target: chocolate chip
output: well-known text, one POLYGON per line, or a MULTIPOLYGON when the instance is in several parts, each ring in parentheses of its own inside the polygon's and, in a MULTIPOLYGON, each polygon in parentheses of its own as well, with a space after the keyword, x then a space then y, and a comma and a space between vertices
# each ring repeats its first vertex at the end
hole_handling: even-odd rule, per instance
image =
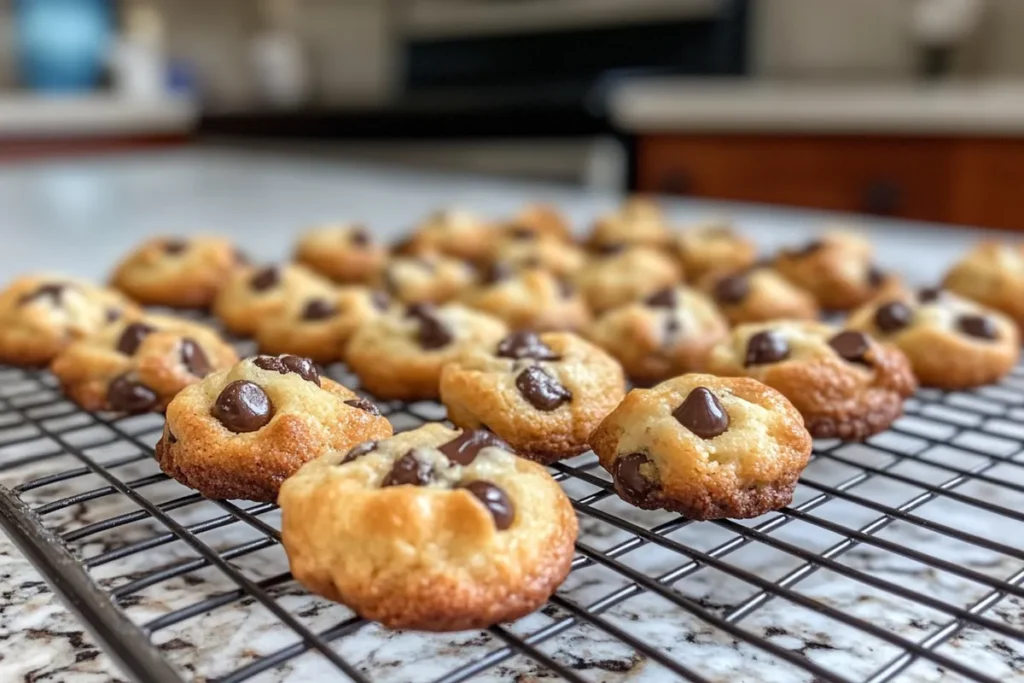
POLYGON ((613 243, 609 244, 605 244, 599 245, 593 250, 603 256, 611 256, 616 255, 622 252, 626 249, 627 245, 623 243, 613 243))
POLYGON ((824 247, 824 241, 816 240, 808 243, 804 246, 800 248, 787 250, 785 253, 792 257, 806 257, 816 252, 824 247))
POLYGON ((391 470, 385 477, 380 486, 385 487, 405 485, 422 486, 429 484, 432 479, 432 465, 417 453, 418 449, 412 449, 395 462, 391 470))
POLYGON ((408 306, 406 316, 417 319, 419 326, 417 337, 420 347, 425 350, 439 349, 448 345, 454 340, 454 336, 449 328, 437 315, 436 308, 430 304, 421 303, 408 306))
POLYGON ((466 490, 482 503, 491 515, 498 530, 508 529, 515 520, 515 507, 503 489, 489 482, 478 480, 465 483, 460 483, 457 487, 466 490))
POLYGON ((993 340, 998 337, 997 328, 991 319, 980 315, 965 315, 959 317, 956 322, 958 329, 963 333, 969 336, 989 340, 993 340))
POLYGON ((376 447, 378 442, 374 440, 370 440, 359 444, 350 449, 343 458, 340 464, 345 464, 353 461, 373 451, 376 447))
POLYGON ((748 340, 745 362, 745 366, 774 363, 788 358, 790 351, 787 341, 778 333, 770 330, 756 333, 748 340))
POLYGON ((893 301, 880 306, 876 311, 874 318, 876 326, 884 333, 890 333, 906 327, 909 323, 912 316, 912 311, 907 305, 899 301, 893 301))
POLYGON ((122 315, 122 311, 116 308, 108 308, 105 314, 105 320, 107 323, 111 323, 115 322, 120 319, 122 315))
POLYGON ((527 226, 521 225, 514 225, 507 229, 507 235, 513 239, 518 240, 531 240, 536 238, 536 232, 527 226))
POLYGON ((320 298, 315 298, 308 301, 305 305, 302 314, 302 319, 306 321, 319 321, 331 318, 337 313, 337 309, 333 302, 320 298))
POLYGON ((644 299, 645 304, 652 307, 673 308, 677 306, 678 302, 678 293, 675 287, 670 287, 658 291, 644 299))
POLYGON ((616 459, 614 476, 617 483, 629 497, 639 502, 647 498, 657 487, 656 482, 651 480, 643 473, 645 469, 649 471, 654 470, 654 465, 648 456, 642 453, 631 453, 616 459))
POLYGON ((135 353, 145 338, 150 334, 157 330, 153 327, 145 323, 137 322, 126 326, 119 338, 116 347, 120 353, 131 356, 135 353))
POLYGON ((478 430, 465 430, 452 440, 440 446, 439 450, 447 456, 449 460, 463 466, 470 465, 482 449, 488 447, 495 447, 509 452, 513 450, 502 440, 489 430, 480 429, 478 430))
POLYGON ((171 432, 168 427, 166 434, 167 434, 167 440, 168 444, 174 444, 178 442, 177 437, 171 432))
POLYGON ((365 228, 361 226, 358 226, 349 233, 349 240, 351 244, 360 247, 365 247, 370 245, 371 241, 370 236, 365 228))
POLYGON ((370 295, 372 305, 379 311, 386 311, 390 305, 391 299, 387 292, 380 290, 373 290, 370 295))
POLYGON ((280 281, 280 272, 278 268, 273 266, 267 266, 254 274, 250 280, 250 288, 255 291, 261 292, 276 286, 280 281))
POLYGON ((532 405, 539 410, 546 412, 553 411, 573 398, 573 394, 557 380, 546 372, 539 366, 534 365, 523 370, 516 378, 515 383, 522 396, 532 405))
POLYGON ((497 346, 496 353, 497 357, 516 359, 529 358, 540 360, 554 361, 561 359, 553 350, 544 343, 536 333, 527 331, 513 332, 501 340, 497 346))
POLYGON ((942 287, 925 287, 918 290, 918 300, 922 303, 929 303, 939 300, 943 293, 942 287))
POLYGON ((886 274, 875 265, 870 265, 866 274, 868 285, 873 288, 877 288, 883 284, 886 278, 886 274))
POLYGON ((109 406, 112 410, 129 413, 142 413, 151 410, 157 403, 158 399, 157 395, 151 388, 131 379, 126 375, 121 375, 113 380, 108 388, 107 399, 109 406))
POLYGON ((19 301, 19 305, 24 305, 38 299, 49 298, 52 305, 57 306, 62 304, 64 291, 70 286, 63 283, 48 283, 40 286, 36 289, 20 297, 19 301))
POLYGON ((164 242, 164 250, 167 255, 178 255, 182 253, 187 249, 188 245, 187 241, 180 239, 169 239, 164 242))
POLYGON ((380 416, 381 414, 379 408, 373 403, 363 398, 358 398, 344 401, 345 404, 376 416, 380 416))
POLYGON ((671 313, 665 316, 662 344, 663 348, 671 348, 675 345, 682 330, 681 322, 675 314, 671 313))
POLYGON ((705 387, 698 387, 693 389, 682 403, 673 413, 673 417, 685 427, 698 436, 704 439, 711 439, 727 431, 730 424, 730 419, 728 414, 718 398, 713 392, 705 387))
POLYGON ((212 367, 207 356, 199 344, 190 338, 186 338, 182 340, 181 353, 181 359, 183 364, 191 375, 202 378, 209 374, 212 370, 212 367))
POLYGON ((715 285, 713 293, 715 299, 720 303, 726 305, 734 305, 739 304, 746 298, 749 293, 750 287, 749 281, 745 274, 739 274, 726 277, 718 281, 715 285))
POLYGON ((226 429, 237 434, 257 431, 269 423, 273 415, 273 407, 270 399, 262 388, 256 384, 245 380, 238 380, 231 383, 224 388, 214 403, 212 415, 220 421, 226 429))
POLYGON ((869 341, 866 335, 860 332, 850 330, 841 332, 830 339, 828 343, 839 356, 848 361, 856 363, 869 364, 866 360, 865 356, 870 347, 869 341))
POLYGON ((497 261, 489 266, 484 273, 482 283, 489 285, 493 285, 511 279, 515 274, 513 267, 508 263, 504 261, 497 261))
POLYGON ((319 386, 321 385, 319 372, 315 364, 308 358, 292 355, 273 356, 261 355, 253 359, 253 364, 262 369, 270 371, 275 371, 281 374, 287 374, 292 373, 297 374, 302 378, 319 386))

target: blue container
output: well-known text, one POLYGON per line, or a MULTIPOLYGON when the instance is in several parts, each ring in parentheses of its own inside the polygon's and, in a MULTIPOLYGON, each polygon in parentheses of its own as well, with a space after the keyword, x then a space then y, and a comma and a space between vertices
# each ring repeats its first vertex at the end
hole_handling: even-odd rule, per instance
POLYGON ((16 0, 15 29, 19 66, 22 82, 32 89, 49 92, 74 92, 95 88, 99 81, 113 36, 112 10, 109 0, 16 0))

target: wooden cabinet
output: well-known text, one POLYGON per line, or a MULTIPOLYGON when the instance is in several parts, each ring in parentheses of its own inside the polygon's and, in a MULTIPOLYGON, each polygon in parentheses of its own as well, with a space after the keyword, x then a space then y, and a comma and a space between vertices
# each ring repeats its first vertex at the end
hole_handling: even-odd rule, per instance
POLYGON ((776 204, 1024 230, 1024 202, 1016 198, 1024 184, 1024 141, 964 138, 865 136, 686 135, 657 135, 640 138, 637 151, 637 190, 776 204))

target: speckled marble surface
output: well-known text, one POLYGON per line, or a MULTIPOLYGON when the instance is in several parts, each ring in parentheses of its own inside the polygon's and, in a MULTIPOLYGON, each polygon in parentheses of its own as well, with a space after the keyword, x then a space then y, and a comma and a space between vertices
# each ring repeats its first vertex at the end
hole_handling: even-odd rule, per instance
MULTIPOLYGON (((952 616, 849 577, 850 570, 967 610, 990 593, 989 586, 870 544, 850 546, 827 523, 858 530, 880 517, 870 504, 899 506, 916 499, 915 522, 897 521, 876 531, 876 537, 953 563, 982 576, 1002 581, 1024 570, 1024 516, 1010 520, 991 509, 1024 510, 1024 377, 1013 377, 1005 390, 988 389, 978 398, 926 394, 911 403, 898 428, 867 445, 820 444, 832 454, 812 461, 794 502, 795 508, 861 474, 846 496, 814 507, 807 518, 776 526, 774 514, 744 523, 675 525, 666 538, 705 553, 735 542, 743 528, 767 525, 785 549, 754 541, 723 556, 724 567, 697 566, 664 544, 643 544, 618 556, 617 562, 654 580, 671 572, 665 584, 713 615, 734 619, 741 629, 851 680, 869 680, 900 655, 902 648, 839 622, 842 614, 866 620, 885 631, 913 642, 925 640, 948 624, 952 616), (834 612, 830 617, 781 597, 764 601, 747 573, 785 585, 834 612), (943 466, 965 469, 988 466, 985 479, 950 485, 957 497, 920 498, 923 484, 940 485, 956 476, 943 466), (835 552, 836 566, 804 573, 801 553, 835 552), (927 529, 924 520, 990 540, 988 548, 927 529), (929 441, 954 436, 937 418, 961 424, 954 448, 929 441), (869 474, 863 467, 886 469, 900 478, 869 474), (897 459, 891 451, 912 454, 915 459, 897 459)), ((209 224, 237 237, 259 259, 285 255, 299 224, 336 216, 354 216, 393 233, 430 208, 454 200, 498 216, 535 197, 557 201, 579 222, 612 203, 612 199, 525 185, 347 167, 342 164, 223 152, 187 151, 155 155, 0 168, 0 265, 6 277, 26 268, 65 270, 96 277, 131 243, 147 233, 209 224)), ((267 584, 269 593, 304 625, 317 632, 342 624, 334 649, 376 682, 431 681, 504 645, 492 631, 436 635, 391 632, 359 621, 345 608, 311 596, 287 578, 287 562, 279 545, 248 546, 229 561, 247 577, 267 584)), ((0 680, 88 682, 127 680, 10 542, 0 538, 0 680)), ((733 636, 658 594, 639 592, 604 611, 602 618, 712 681, 813 681, 816 675, 733 636)), ((157 630, 153 639, 186 679, 212 680, 299 641, 263 605, 246 598, 157 630)), ((101 463, 136 455, 159 435, 159 418, 134 418, 117 423, 139 441, 96 446, 110 436, 109 428, 87 416, 66 416, 63 401, 33 410, 30 405, 54 397, 44 378, 26 383, 0 370, 0 402, 22 406, 30 420, 0 415, 0 466, 54 447, 45 436, 16 446, 3 444, 38 433, 37 424, 61 432, 101 463)), ((537 646, 586 681, 675 681, 675 675, 595 625, 576 625, 537 646)), ((880 261, 919 282, 931 281, 972 237, 963 231, 879 222, 868 226, 881 252, 880 261)), ((1024 644, 997 630, 969 624, 935 649, 939 653, 1001 681, 1024 680, 1024 644)), ((118 600, 132 620, 142 624, 236 586, 208 566, 126 593, 118 600)), ((638 511, 609 496, 594 502, 595 514, 582 516, 582 546, 609 552, 635 536, 597 517, 606 512, 648 530, 676 519, 668 513, 638 511)), ((730 207, 742 227, 768 247, 805 240, 820 224, 823 216, 751 207, 730 207)), ((173 542, 89 569, 103 587, 122 591, 146 571, 197 560, 185 543, 173 542)), ((558 595, 585 606, 631 584, 613 568, 593 565, 574 571, 558 595)), ((157 522, 145 519, 68 543, 83 560, 165 533, 157 522)), ((61 533, 138 508, 116 494, 44 515, 45 525, 61 533)), ((251 679, 262 682, 345 680, 323 656, 310 651, 251 679)), ((534 660, 516 653, 473 680, 526 682, 558 678, 534 660)), ((9 486, 79 464, 69 455, 0 471, 0 484, 9 486)), ((90 475, 25 492, 23 498, 34 505, 102 486, 99 477, 90 475)), ((1024 630, 1024 599, 997 596, 982 616, 993 624, 1024 630)), ((261 539, 260 533, 236 523, 201 534, 204 541, 223 552, 261 539)), ((586 455, 570 463, 585 474, 564 484, 576 500, 600 491, 603 473, 586 455)), ((894 680, 913 682, 970 680, 930 661, 916 660, 894 680)), ((506 628, 513 634, 528 635, 561 619, 566 611, 553 605, 506 628)), ((223 508, 206 501, 173 510, 174 519, 190 525, 224 515, 223 508)), ((159 481, 138 489, 151 502, 162 503, 189 493, 172 481, 159 481)), ((125 480, 143 479, 159 470, 144 457, 114 470, 125 480)), ((713 205, 671 204, 679 220, 723 210, 713 205)), ((275 511, 260 516, 274 526, 275 511)))

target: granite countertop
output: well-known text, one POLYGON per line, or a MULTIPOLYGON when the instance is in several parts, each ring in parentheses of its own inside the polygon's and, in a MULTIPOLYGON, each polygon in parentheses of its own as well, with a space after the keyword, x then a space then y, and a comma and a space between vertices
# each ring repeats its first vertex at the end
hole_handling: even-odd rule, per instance
MULTIPOLYGON (((283 257, 303 224, 340 217, 365 220, 383 236, 393 236, 426 211, 453 201, 495 216, 509 214, 527 200, 557 201, 579 225, 615 203, 612 197, 589 195, 563 188, 362 167, 276 155, 193 149, 166 153, 0 167, 0 270, 6 279, 23 270, 47 269, 100 278, 127 247, 151 233, 209 228, 236 237, 257 260, 283 257)), ((0 681, 64 681, 86 683, 127 680, 13 546, 0 535, 0 681)), ((605 612, 609 622, 695 668, 713 681, 810 682, 813 676, 737 640, 657 597, 642 593, 605 612)), ((154 640, 187 677, 208 681, 298 640, 257 603, 242 600, 159 631, 154 640)), ((482 632, 439 635, 392 632, 364 623, 334 645, 374 681, 429 680, 502 645, 493 634, 482 632)), ((777 598, 739 622, 743 628, 855 680, 861 680, 899 654, 898 648, 777 598)), ((794 585, 804 595, 917 642, 947 623, 949 616, 821 569, 794 585)), ((934 225, 873 221, 863 226, 879 247, 881 265, 902 270, 915 283, 931 282, 978 234, 934 225)), ((666 671, 594 627, 576 625, 540 648, 590 681, 674 681, 666 671)), ((726 213, 767 248, 806 241, 823 224, 843 217, 753 206, 674 202, 665 204, 676 221, 726 213)), ((841 556, 843 565, 966 607, 986 594, 985 587, 864 544, 841 556)), ((130 618, 141 623, 234 586, 213 570, 203 569, 145 588, 122 602, 130 618)), ((938 650, 1000 680, 1024 680, 1024 646, 983 629, 967 627, 938 650)), ((1001 580, 1022 568, 1018 560, 934 534, 916 525, 895 523, 879 536, 949 560, 1001 580)), ((705 566, 672 586, 714 614, 723 615, 757 595, 753 586, 705 566)), ((1020 548, 1021 526, 940 498, 919 508, 921 516, 1020 548)), ((182 543, 170 543, 139 556, 95 567, 91 575, 109 589, 137 579, 140 571, 196 558, 182 543)), ((346 608, 312 597, 291 581, 272 582, 271 593, 306 625, 318 631, 353 617, 346 608)), ((777 582, 802 564, 798 558, 764 547, 749 546, 728 556, 729 563, 777 582)), ((59 531, 135 509, 121 496, 111 496, 45 516, 47 525, 59 531)), ((627 583, 622 577, 598 566, 572 573, 560 594, 584 605, 627 583)), ((330 664, 309 653, 251 679, 263 683, 329 680, 330 664)), ((75 551, 88 558, 159 532, 157 524, 143 520, 73 545, 75 551)), ((232 563, 252 579, 273 578, 288 570, 279 545, 233 558, 232 563)), ((773 533, 774 537, 817 553, 843 540, 841 536, 794 521, 773 533)), ((680 566, 686 558, 647 545, 622 556, 622 562, 653 577, 680 566)), ((548 672, 521 655, 488 670, 479 681, 546 681, 548 672)), ((735 536, 726 526, 692 523, 671 535, 680 542, 706 551, 735 536)), ((915 490, 874 476, 851 490, 889 505, 913 498, 915 490)), ((866 508, 832 501, 815 514, 856 529, 878 516, 866 508)), ((603 550, 630 538, 629 533, 585 517, 581 541, 603 550)), ((672 518, 668 513, 638 511, 611 497, 598 507, 647 528, 672 518)), ((26 493, 26 501, 41 502, 99 486, 96 477, 84 477, 26 493)), ((999 505, 1021 509, 1020 496, 996 486, 974 482, 957 490, 999 505)), ((68 457, 0 473, 4 486, 75 465, 68 457)), ((963 680, 930 663, 917 661, 897 679, 910 683, 963 680)), ((856 470, 819 458, 805 473, 814 481, 835 486, 856 470)), ((985 616, 1024 629, 1024 602, 1011 597, 997 602, 985 616)), ((202 535, 215 547, 229 547, 259 537, 238 524, 202 535)), ((175 510, 175 519, 187 524, 224 514, 211 502, 175 510)), ((868 446, 843 446, 844 457, 881 467, 887 457, 868 446)), ((560 613, 549 608, 508 628, 521 635, 549 624, 560 613)), ((159 436, 159 417, 133 418, 130 429, 150 444, 159 436)), ((182 486, 167 480, 144 490, 157 503, 187 493, 182 486)), ((949 477, 927 466, 903 463, 899 472, 935 484, 949 477)), ((978 457, 951 448, 929 456, 970 468, 978 457)), ((145 459, 118 470, 123 478, 146 477, 158 469, 145 459)), ((127 454, 116 444, 90 453, 99 459, 127 454)), ((991 438, 983 447, 1010 457, 1006 440, 991 438)), ((590 485, 573 481, 566 486, 575 498, 596 490, 590 485)), ((15 389, 10 376, 0 373, 0 399, 15 389)), ((104 428, 92 425, 75 435, 86 443, 104 428)), ((1 444, 0 463, 24 453, 1 444)), ((801 485, 796 505, 815 496, 815 489, 801 485)), ((917 400, 910 401, 910 412, 927 412, 917 400)), ((274 525, 275 512, 262 517, 274 525)))
POLYGON ((165 97, 150 100, 128 99, 114 95, 87 95, 60 97, 49 97, 34 95, 0 94, 0 140, 16 140, 86 138, 181 134, 189 133, 199 118, 198 104, 184 97, 165 97))

